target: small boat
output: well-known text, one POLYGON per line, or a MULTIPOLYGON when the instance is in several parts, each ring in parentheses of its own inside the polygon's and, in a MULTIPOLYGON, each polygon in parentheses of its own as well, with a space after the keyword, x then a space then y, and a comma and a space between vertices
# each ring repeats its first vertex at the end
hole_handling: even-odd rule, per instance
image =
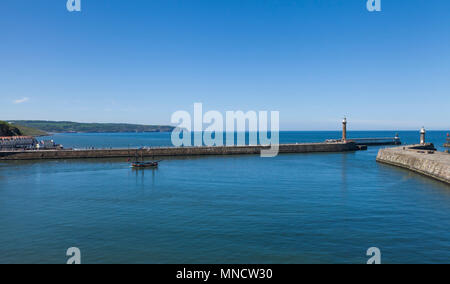
POLYGON ((148 162, 144 161, 143 154, 141 151, 141 161, 138 161, 138 153, 136 150, 136 157, 134 162, 132 162, 131 167, 136 169, 151 168, 156 168, 160 165, 158 164, 162 161, 154 161, 148 162))
POLYGON ((157 161, 153 162, 135 162, 131 164, 132 168, 157 168, 159 164, 159 162, 157 161))

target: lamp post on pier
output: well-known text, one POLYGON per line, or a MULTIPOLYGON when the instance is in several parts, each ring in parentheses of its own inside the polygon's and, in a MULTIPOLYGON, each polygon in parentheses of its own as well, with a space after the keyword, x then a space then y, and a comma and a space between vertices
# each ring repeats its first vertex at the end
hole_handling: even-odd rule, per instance
POLYGON ((345 116, 342 123, 343 125, 342 140, 345 144, 347 141, 347 119, 345 116))
POLYGON ((426 131, 424 127, 423 126, 420 132, 420 143, 421 145, 425 145, 426 143, 426 131))

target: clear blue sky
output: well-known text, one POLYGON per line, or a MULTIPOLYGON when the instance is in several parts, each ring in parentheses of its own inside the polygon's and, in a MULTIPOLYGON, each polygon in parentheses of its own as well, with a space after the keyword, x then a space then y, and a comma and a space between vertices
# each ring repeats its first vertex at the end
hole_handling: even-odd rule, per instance
POLYGON ((82 0, 82 13, 68 13, 65 0, 2 0, 0 10, 0 119, 25 119, 68 120, 86 122, 123 122, 167 125, 173 112, 179 110, 192 111, 194 102, 203 102, 205 110, 279 110, 282 130, 337 129, 343 115, 349 116, 351 129, 417 129, 423 125, 430 129, 450 129, 450 0, 382 0, 382 13, 368 13, 365 0, 115 0, 82 0))

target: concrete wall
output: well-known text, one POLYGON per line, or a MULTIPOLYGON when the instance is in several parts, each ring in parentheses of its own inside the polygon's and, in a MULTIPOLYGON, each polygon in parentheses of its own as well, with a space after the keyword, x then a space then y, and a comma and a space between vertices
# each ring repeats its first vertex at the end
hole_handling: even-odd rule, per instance
MULTIPOLYGON (((111 150, 48 150, 32 151, 10 152, 0 152, 0 160, 25 160, 48 159, 72 159, 95 158, 109 158, 132 157, 136 156, 136 150, 122 149, 113 149, 111 150)), ((231 155, 260 154, 262 149, 268 149, 268 147, 258 146, 225 146, 223 147, 177 147, 155 148, 145 149, 137 151, 139 156, 150 157, 185 156, 214 155, 231 155)), ((337 152, 354 151, 359 150, 355 143, 313 143, 309 144, 281 144, 279 150, 280 153, 303 153, 326 152, 337 152)))
POLYGON ((450 154, 447 153, 403 147, 397 147, 399 148, 382 149, 378 152, 377 161, 383 163, 404 168, 450 184, 450 154))

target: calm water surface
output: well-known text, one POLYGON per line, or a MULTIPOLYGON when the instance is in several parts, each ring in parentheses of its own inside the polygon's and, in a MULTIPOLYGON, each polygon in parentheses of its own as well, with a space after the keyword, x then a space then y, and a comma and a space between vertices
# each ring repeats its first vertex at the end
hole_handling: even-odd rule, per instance
MULTIPOLYGON (((351 153, 281 155, 272 159, 263 159, 258 156, 241 156, 170 159, 163 162, 158 170, 133 171, 124 159, 23 162, 0 162, 0 263, 65 263, 67 247, 80 247, 83 263, 363 263, 367 261, 366 250, 373 246, 381 248, 383 263, 450 262, 450 186, 404 170, 375 163, 378 147, 363 152, 351 153)), ((53 139, 69 147, 128 147, 170 145, 170 133, 147 134, 75 134, 55 135, 53 139)), ((339 137, 339 132, 287 132, 281 134, 281 142, 312 142, 339 137)), ((350 132, 351 137, 393 136, 395 132, 350 132)), ((441 146, 445 139, 445 132, 429 132, 429 140, 441 146)), ((405 143, 415 143, 418 139, 418 132, 399 132, 405 143)))

